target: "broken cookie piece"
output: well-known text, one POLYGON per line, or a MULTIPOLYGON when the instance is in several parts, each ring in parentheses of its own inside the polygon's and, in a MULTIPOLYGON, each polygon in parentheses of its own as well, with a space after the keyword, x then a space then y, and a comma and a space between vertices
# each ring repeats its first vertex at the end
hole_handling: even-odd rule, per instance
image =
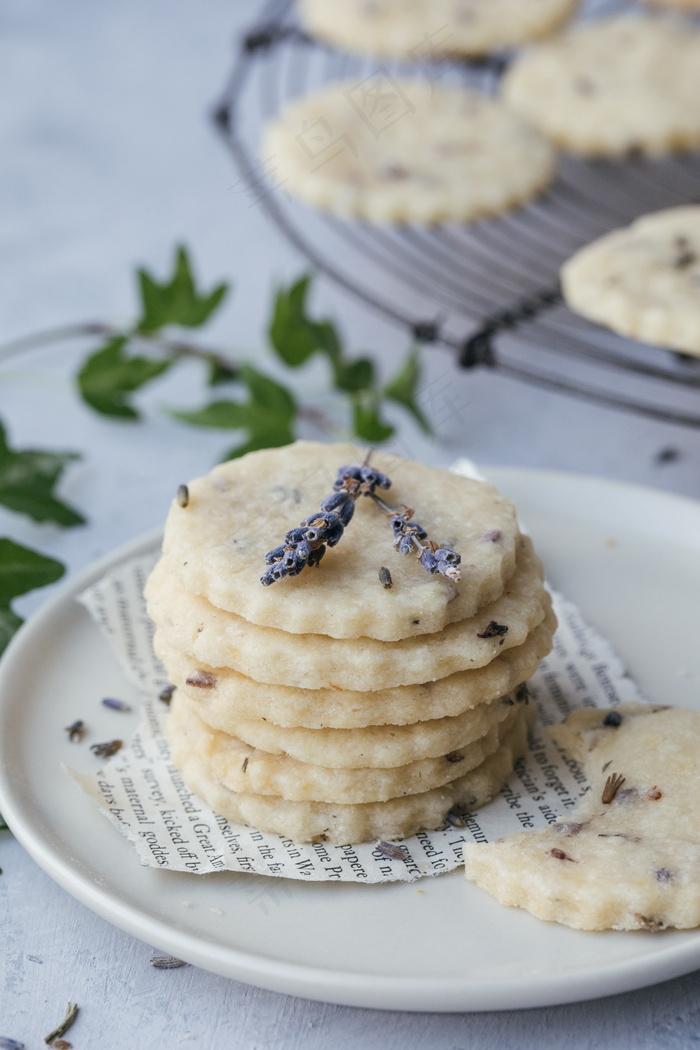
POLYGON ((578 808, 563 821, 542 829, 520 832, 491 843, 464 845, 465 876, 504 904, 525 909, 537 917, 581 929, 662 930, 669 927, 694 928, 700 923, 700 711, 627 702, 609 710, 586 708, 575 712, 562 724, 548 730, 558 746, 583 766, 591 787, 578 808))

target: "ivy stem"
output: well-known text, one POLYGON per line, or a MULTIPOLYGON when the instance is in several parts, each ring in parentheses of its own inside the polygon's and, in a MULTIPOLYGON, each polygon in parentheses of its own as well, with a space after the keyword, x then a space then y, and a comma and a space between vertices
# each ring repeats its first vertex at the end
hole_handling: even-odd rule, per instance
MULTIPOLYGON (((105 322, 82 322, 46 329, 0 344, 0 362, 18 355, 71 339, 92 337, 113 338, 122 336, 143 342, 174 356, 194 358, 224 368, 234 382, 241 374, 237 364, 218 350, 199 346, 184 340, 174 339, 160 334, 122 328, 105 322)), ((328 433, 332 432, 331 422, 324 413, 311 407, 300 406, 298 415, 328 433)))
POLYGON ((82 322, 46 329, 8 342, 0 345, 0 360, 5 360, 21 353, 37 349, 43 346, 76 338, 95 336, 113 338, 122 336, 140 341, 151 345, 175 356, 188 356, 216 364, 230 372, 233 379, 239 372, 238 365, 218 350, 202 347, 180 339, 175 339, 156 333, 143 332, 124 328, 103 322, 82 322))

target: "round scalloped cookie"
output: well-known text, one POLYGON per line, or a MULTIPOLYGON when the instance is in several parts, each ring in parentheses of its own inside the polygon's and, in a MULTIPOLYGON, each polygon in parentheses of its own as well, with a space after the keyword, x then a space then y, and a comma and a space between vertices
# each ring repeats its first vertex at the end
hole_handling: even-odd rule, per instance
POLYGON ((197 715, 184 699, 175 695, 167 721, 167 735, 183 752, 189 741, 190 752, 200 760, 209 775, 231 791, 276 796, 292 801, 312 801, 350 804, 383 801, 440 787, 468 773, 496 751, 501 739, 519 717, 519 708, 511 707, 504 721, 494 723, 483 736, 440 757, 419 759, 398 767, 349 769, 328 767, 301 762, 286 754, 271 754, 250 746, 235 737, 213 729, 197 715))
POLYGON ((483 608, 475 616, 449 625, 443 631, 390 643, 367 638, 337 639, 322 635, 299 635, 251 624, 242 617, 221 610, 184 589, 169 559, 163 556, 148 579, 145 590, 149 614, 171 646, 212 667, 230 667, 259 682, 287 685, 302 689, 351 688, 355 690, 376 690, 431 681, 461 671, 485 666, 503 650, 522 645, 529 633, 543 621, 552 602, 543 586, 542 568, 527 537, 520 537, 518 566, 501 597, 483 608))
MULTIPOLYGON (((246 744, 273 755, 287 755, 299 762, 331 769, 394 768, 422 759, 437 758, 469 744, 482 737, 496 724, 504 720, 513 709, 514 699, 509 697, 481 704, 459 715, 399 726, 388 725, 351 729, 310 729, 294 727, 280 727, 264 721, 238 720, 232 734, 246 744)), ((206 703, 195 705, 186 700, 189 709, 196 711, 201 719, 213 729, 221 730, 222 726, 214 721, 206 703)))
POLYGON ((321 841, 343 844, 407 837, 420 830, 440 827, 453 807, 462 805, 475 810, 498 792, 508 777, 516 760, 524 754, 527 746, 528 711, 524 710, 501 742, 498 750, 472 771, 445 786, 380 802, 352 804, 331 804, 318 802, 288 801, 276 796, 232 792, 210 775, 199 758, 194 755, 188 742, 177 739, 171 742, 172 759, 179 768, 187 785, 216 812, 228 820, 286 836, 296 842, 321 841))
POLYGON ((577 252, 562 268, 561 277, 565 300, 573 311, 622 335, 686 353, 700 355, 700 205, 691 205, 667 210, 644 216, 628 227, 611 232, 577 252))
POLYGON ((446 54, 474 57, 509 48, 548 35, 571 17, 576 9, 579 0, 431 0, 344 0, 339 4, 326 0, 299 0, 298 8, 303 23, 310 33, 343 49, 386 56, 408 57, 419 65, 446 54))
POLYGON ((437 85, 426 79, 396 79, 381 70, 366 78, 338 82, 292 102, 266 126, 260 156, 274 166, 274 183, 309 204, 343 218, 358 218, 377 223, 417 223, 466 222, 499 214, 526 203, 550 184, 555 172, 555 153, 545 139, 497 100, 460 88, 437 85))
POLYGON ((428 575, 412 555, 400 556, 393 548, 393 534, 386 518, 367 496, 358 498, 355 513, 338 546, 328 549, 321 566, 264 588, 260 583, 267 552, 284 542, 285 533, 318 509, 322 500, 332 492, 337 470, 345 464, 364 461, 365 451, 352 445, 327 445, 301 441, 283 448, 267 449, 220 465, 208 476, 190 482, 188 507, 172 506, 165 528, 164 551, 181 575, 185 588, 221 609, 244 616, 249 622, 294 633, 326 634, 338 638, 368 637, 388 641, 439 631, 448 624, 475 614, 481 606, 499 597, 515 566, 515 543, 519 533, 513 505, 489 485, 381 452, 373 453, 372 465, 387 473, 394 484, 380 495, 393 505, 416 508, 416 517, 432 540, 454 547, 462 556, 462 581, 457 585, 441 575, 428 575), (390 569, 394 586, 385 590, 377 576, 382 565, 390 569))
POLYGON ((632 151, 656 154, 700 146, 700 30, 677 19, 639 15, 608 18, 575 27, 556 39, 529 49, 514 62, 502 81, 502 99, 556 145, 580 154, 594 156, 620 156, 632 151))
POLYGON ((557 624, 554 613, 549 611, 541 624, 532 631, 521 645, 500 654, 484 668, 461 672, 428 683, 366 692, 332 689, 301 690, 285 686, 259 683, 232 670, 201 665, 174 650, 157 630, 154 640, 155 651, 164 664, 170 681, 192 702, 206 712, 210 724, 233 736, 240 721, 263 720, 286 727, 353 729, 376 725, 402 725, 457 715, 480 704, 506 695, 533 675, 539 662, 551 649, 551 640, 557 624), (187 679, 206 685, 187 684, 187 679))
POLYGON ((700 811, 696 802, 700 772, 700 711, 626 702, 610 710, 584 708, 573 713, 565 722, 548 730, 559 746, 582 765, 591 787, 576 810, 567 813, 565 819, 547 828, 518 832, 490 844, 464 844, 465 875, 504 904, 524 908, 539 918, 582 929, 659 930, 669 927, 688 928, 700 926, 700 811))

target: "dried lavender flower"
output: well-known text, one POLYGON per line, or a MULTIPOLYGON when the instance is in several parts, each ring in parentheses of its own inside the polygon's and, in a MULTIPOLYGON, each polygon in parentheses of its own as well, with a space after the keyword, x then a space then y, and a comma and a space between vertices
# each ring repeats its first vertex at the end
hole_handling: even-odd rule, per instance
POLYGON ((376 493, 377 488, 385 490, 391 488, 391 479, 385 474, 369 465, 370 452, 362 465, 351 464, 340 467, 333 485, 334 492, 323 499, 318 513, 305 519, 286 533, 285 542, 269 551, 264 557, 268 567, 259 580, 263 586, 269 586, 283 578, 297 576, 304 568, 318 566, 327 548, 337 545, 353 516, 356 502, 360 496, 370 497, 389 519, 394 537, 394 547, 403 556, 415 551, 423 567, 431 574, 439 573, 457 583, 461 578, 459 553, 446 546, 430 540, 424 527, 412 519, 413 511, 406 508, 401 511, 391 507, 376 493))
POLYGON ((399 860, 406 860, 409 856, 409 849, 404 845, 381 840, 377 843, 376 850, 389 858, 399 860))
POLYGON ((86 730, 85 724, 82 720, 78 719, 65 728, 66 732, 68 733, 68 737, 71 742, 80 742, 85 734, 86 730))
POLYGON ((178 505, 183 509, 187 507, 189 503, 189 490, 187 485, 181 484, 178 488, 176 498, 178 505))
POLYGON ((387 567, 383 566, 378 570, 378 579, 385 589, 391 589, 393 585, 392 577, 390 571, 387 567))
POLYGON ((0 1036, 0 1050, 25 1050, 25 1044, 19 1041, 6 1037, 0 1036))
POLYGON ((149 960, 151 965, 155 968, 160 969, 171 969, 183 967, 188 965, 185 961, 173 956, 154 956, 149 960))
POLYGON ((176 688, 176 685, 168 684, 159 694, 159 700, 165 704, 169 705, 171 701, 176 688))
POLYGON ((111 741, 91 745, 90 750, 98 757, 110 757, 123 747, 123 741, 116 739, 111 741))
POLYGON ((106 697, 101 700, 103 705, 113 710, 125 712, 130 712, 132 709, 130 705, 125 702, 115 698, 106 697))

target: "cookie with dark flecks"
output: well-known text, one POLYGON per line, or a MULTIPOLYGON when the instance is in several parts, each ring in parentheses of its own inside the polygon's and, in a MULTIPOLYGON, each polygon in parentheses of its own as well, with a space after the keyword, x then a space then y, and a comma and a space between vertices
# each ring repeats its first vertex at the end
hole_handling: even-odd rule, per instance
POLYGON ((546 36, 572 16, 579 0, 481 0, 345 0, 341 3, 333 3, 328 0, 299 0, 299 12, 306 28, 314 35, 347 50, 386 56, 405 57, 422 66, 445 55, 478 57, 546 36))
POLYGON ((495 795, 511 773, 514 763, 527 750, 527 727, 532 718, 532 708, 519 709, 511 727, 504 735, 497 750, 466 774, 442 786, 377 802, 352 803, 332 803, 288 800, 276 795, 232 791, 212 775, 207 763, 195 755, 186 737, 177 732, 171 739, 172 758, 182 773, 189 788, 227 820, 250 825, 265 831, 282 834, 297 842, 324 841, 340 844, 401 838, 411 835, 421 829, 433 829, 445 825, 450 813, 458 808, 476 809, 495 795))
MULTIPOLYGON (((451 783, 473 770, 497 750, 501 741, 517 723, 522 711, 520 707, 495 706, 494 713, 504 716, 484 726, 485 733, 461 746, 459 750, 411 760, 401 765, 382 767, 374 765, 352 768, 333 766, 331 754, 327 760, 322 750, 312 754, 316 762, 301 761, 292 753, 253 746, 239 738, 214 729, 201 717, 205 712, 190 705, 179 693, 174 699, 167 725, 167 733, 183 751, 189 743, 191 751, 203 764, 212 778, 231 791, 276 796, 292 801, 311 801, 345 804, 377 802, 425 791, 451 783)), ((307 734, 323 734, 324 730, 306 730, 307 734)))
MULTIPOLYGON (((313 690, 330 688, 375 690, 422 683, 488 665, 500 652, 522 644, 533 629, 543 622, 552 604, 543 582, 543 568, 528 537, 519 537, 517 567, 501 596, 471 617, 447 625, 443 630, 389 643, 370 638, 338 639, 322 634, 293 634, 282 630, 255 625, 233 613, 224 611, 185 590, 173 555, 164 555, 151 573, 145 589, 149 613, 170 646, 211 667, 229 667, 256 681, 313 690), (506 634, 482 637, 491 621, 508 628, 506 634)), ((326 594, 326 607, 333 594, 331 587, 326 594)), ((388 592, 377 586, 380 596, 388 592)))
POLYGON ((652 155, 696 148, 700 143, 700 29, 677 19, 639 15, 606 18, 578 25, 557 37, 526 50, 513 63, 502 81, 502 99, 557 146, 587 156, 622 156, 632 152, 652 155))
POLYGON ((315 207, 345 219, 357 218, 376 223, 415 223, 468 222, 503 213, 528 202, 549 185, 555 173, 555 152, 544 137, 499 101, 466 89, 436 83, 428 78, 396 78, 380 70, 370 77, 336 82, 312 94, 292 101, 265 129, 260 155, 274 185, 315 207))
POLYGON ((547 828, 513 834, 493 843, 464 845, 466 877, 507 905, 523 908, 538 917, 582 929, 661 930, 668 927, 691 928, 700 925, 700 810, 700 711, 625 702, 612 710, 619 717, 611 719, 605 710, 586 708, 574 712, 564 723, 548 730, 563 751, 583 766, 590 788, 576 810, 547 828))
POLYGON ((700 205, 688 205, 645 215, 629 226, 609 233, 578 251, 562 268, 561 277, 565 300, 573 311, 622 335, 682 352, 700 356, 700 205))
POLYGON ((556 622, 553 612, 548 611, 542 623, 530 633, 522 645, 501 652, 485 667, 414 685, 368 691, 334 688, 310 690, 260 683, 229 668, 202 668, 167 643, 159 630, 154 637, 155 652, 164 663, 171 679, 203 713, 210 725, 235 736, 241 721, 267 722, 288 727, 354 729, 370 726, 402 725, 454 716, 517 690, 519 703, 527 700, 527 690, 523 683, 534 674, 541 659, 550 651, 556 622), (204 670, 215 678, 215 685, 205 688, 187 683, 195 673, 204 670))

